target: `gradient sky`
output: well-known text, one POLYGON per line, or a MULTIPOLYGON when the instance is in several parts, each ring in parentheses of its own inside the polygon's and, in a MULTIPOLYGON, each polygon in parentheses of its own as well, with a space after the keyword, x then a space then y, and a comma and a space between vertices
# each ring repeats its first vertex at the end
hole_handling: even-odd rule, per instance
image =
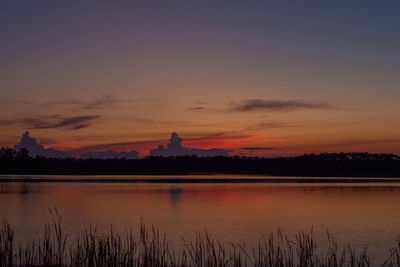
POLYGON ((112 148, 117 151, 138 150, 143 155, 159 144, 165 144, 173 130, 179 134, 187 147, 231 149, 234 154, 259 155, 289 155, 313 152, 363 151, 399 153, 400 149, 400 15, 400 1, 394 1, 164 1, 1 1, 0 6, 0 144, 9 145, 15 144, 26 129, 46 147, 53 147, 77 154, 86 151, 98 151, 112 148))

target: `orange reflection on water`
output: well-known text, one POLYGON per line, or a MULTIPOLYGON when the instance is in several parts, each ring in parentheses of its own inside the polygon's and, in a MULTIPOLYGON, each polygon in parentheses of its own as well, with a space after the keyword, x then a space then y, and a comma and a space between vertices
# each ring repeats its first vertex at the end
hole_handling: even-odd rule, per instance
POLYGON ((180 240, 179 235, 189 239, 197 232, 206 230, 213 236, 227 242, 243 242, 254 246, 261 235, 280 229, 292 236, 296 231, 313 227, 318 241, 326 242, 326 230, 330 231, 340 243, 349 243, 362 249, 366 244, 374 252, 384 254, 400 233, 400 216, 397 205, 400 201, 400 183, 330 184, 211 184, 161 184, 97 183, 15 183, 13 184, 0 184, 0 213, 16 226, 16 231, 19 238, 31 237, 43 228, 43 224, 48 218, 48 208, 56 206, 62 214, 66 231, 73 234, 81 230, 84 223, 92 223, 98 225, 99 229, 108 229, 111 223, 121 229, 136 228, 142 216, 148 224, 155 224, 175 242, 180 240))

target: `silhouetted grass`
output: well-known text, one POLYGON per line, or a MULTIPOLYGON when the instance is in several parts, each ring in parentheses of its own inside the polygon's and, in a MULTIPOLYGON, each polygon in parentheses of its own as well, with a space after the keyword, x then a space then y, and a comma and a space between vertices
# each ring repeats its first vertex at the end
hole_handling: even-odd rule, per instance
POLYGON ((249 250, 238 244, 222 244, 205 233, 196 235, 194 240, 187 241, 182 238, 182 245, 178 248, 171 248, 165 236, 159 233, 158 229, 154 227, 148 229, 142 220, 137 232, 131 230, 122 235, 111 227, 110 231, 106 233, 99 233, 95 227, 90 225, 84 229, 82 234, 74 238, 70 238, 62 232, 61 217, 55 209, 52 213, 52 221, 45 225, 43 234, 40 238, 28 242, 16 244, 14 240, 14 231, 11 225, 5 219, 1 222, 0 231, 0 266, 261 266, 374 266, 400 266, 400 241, 396 241, 398 245, 390 250, 386 261, 377 265, 373 262, 366 249, 358 253, 349 246, 339 249, 334 239, 328 234, 329 247, 321 252, 311 232, 299 231, 292 241, 279 231, 261 238, 257 247, 249 250))

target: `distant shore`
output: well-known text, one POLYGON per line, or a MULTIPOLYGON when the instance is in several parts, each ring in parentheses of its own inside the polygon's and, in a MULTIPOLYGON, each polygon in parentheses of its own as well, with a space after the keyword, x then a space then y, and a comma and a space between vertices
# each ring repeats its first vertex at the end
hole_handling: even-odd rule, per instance
MULTIPOLYGON (((166 157, 148 157, 140 159, 85 159, 67 158, 63 159, 38 157, 34 158, 22 153, 8 153, 7 149, 0 157, 0 174, 33 175, 190 175, 194 174, 237 175, 256 175, 278 177, 348 177, 352 178, 357 177, 361 178, 372 177, 391 178, 396 177, 400 178, 400 156, 392 154, 348 153, 338 153, 308 154, 296 157, 268 158, 238 157, 227 157, 223 156, 207 157, 188 156, 166 157)), ((193 182, 202 182, 202 180, 193 180, 193 182)), ((230 182, 240 182, 240 180, 233 180, 230 182)), ((258 178, 253 182, 261 182, 258 178)), ((241 182, 249 182, 248 178, 241 182)), ((277 182, 281 182, 280 178, 277 182)))
POLYGON ((351 183, 400 183, 400 178, 395 177, 391 178, 387 177, 383 178, 377 177, 291 177, 259 176, 233 175, 227 175, 223 176, 209 174, 211 175, 126 175, 82 175, 0 175, 0 183, 145 183, 178 184, 197 183, 201 184, 206 183, 213 183, 217 184, 232 183, 244 184, 249 183, 321 183, 325 184, 332 183, 336 184, 351 183))

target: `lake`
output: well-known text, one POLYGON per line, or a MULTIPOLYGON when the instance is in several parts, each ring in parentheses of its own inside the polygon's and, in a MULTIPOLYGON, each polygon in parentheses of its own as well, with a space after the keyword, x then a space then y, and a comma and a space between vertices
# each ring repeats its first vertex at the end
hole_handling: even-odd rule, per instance
POLYGON ((389 249, 395 245, 395 241, 400 235, 400 183, 390 179, 362 179, 357 181, 344 179, 280 177, 222 176, 208 175, 176 176, 17 176, 2 175, 0 179, 0 217, 4 217, 14 226, 17 240, 27 240, 37 237, 43 230, 44 224, 50 219, 49 208, 57 207, 62 217, 64 230, 70 235, 75 235, 90 223, 97 225, 99 229, 108 230, 111 224, 122 231, 138 227, 142 217, 148 225, 154 224, 174 244, 179 244, 182 237, 189 240, 198 232, 208 231, 209 235, 227 243, 231 242, 245 244, 249 247, 255 246, 260 237, 279 230, 291 237, 299 230, 313 231, 315 238, 323 247, 327 241, 326 235, 327 229, 340 244, 350 244, 357 249, 362 249, 367 246, 373 257, 380 260, 387 256, 389 249), (213 183, 212 179, 218 179, 219 183, 213 183), (252 182, 243 182, 247 179, 252 182))

